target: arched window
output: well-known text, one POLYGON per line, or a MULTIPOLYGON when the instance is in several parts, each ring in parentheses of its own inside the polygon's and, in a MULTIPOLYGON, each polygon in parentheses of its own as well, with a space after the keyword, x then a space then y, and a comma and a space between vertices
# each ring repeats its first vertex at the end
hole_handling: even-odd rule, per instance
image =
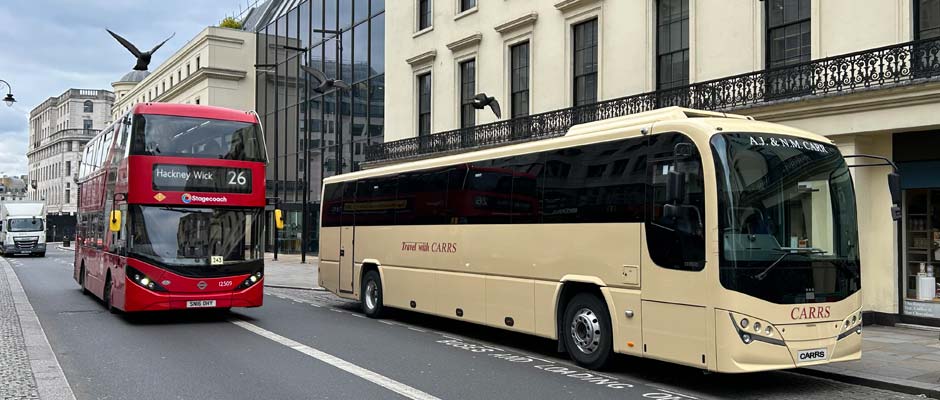
POLYGON ((86 100, 83 104, 83 112, 88 113, 94 112, 93 111, 93 107, 94 109, 93 102, 90 100, 86 100))

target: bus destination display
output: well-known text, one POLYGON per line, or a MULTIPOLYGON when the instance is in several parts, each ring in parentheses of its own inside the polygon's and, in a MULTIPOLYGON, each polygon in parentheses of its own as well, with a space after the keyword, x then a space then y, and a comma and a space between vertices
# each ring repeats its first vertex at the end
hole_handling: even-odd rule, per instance
POLYGON ((156 191, 186 191, 224 193, 251 193, 251 173, 249 169, 238 168, 203 166, 193 166, 158 164, 153 167, 152 189, 156 191))

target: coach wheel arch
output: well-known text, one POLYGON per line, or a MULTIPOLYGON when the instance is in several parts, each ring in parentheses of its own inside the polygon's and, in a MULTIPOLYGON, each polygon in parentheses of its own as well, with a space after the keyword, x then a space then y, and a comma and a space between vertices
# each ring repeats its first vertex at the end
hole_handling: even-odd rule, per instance
POLYGON ((360 269, 359 277, 358 282, 360 285, 359 289, 356 293, 360 293, 362 289, 361 284, 363 279, 369 271, 375 271, 378 273, 384 284, 384 278, 381 273, 378 266, 379 266, 378 262, 371 260, 364 260, 360 269))
MULTIPOLYGON (((567 351, 563 334, 564 317, 565 311, 570 301, 577 295, 581 293, 585 293, 594 295, 603 303, 607 306, 609 314, 610 307, 607 303, 606 299, 600 288, 597 284, 578 281, 567 281, 562 283, 556 303, 555 317, 556 325, 556 334, 558 345, 558 351, 563 352, 567 351)), ((613 322, 613 316, 609 315, 610 320, 613 322)))

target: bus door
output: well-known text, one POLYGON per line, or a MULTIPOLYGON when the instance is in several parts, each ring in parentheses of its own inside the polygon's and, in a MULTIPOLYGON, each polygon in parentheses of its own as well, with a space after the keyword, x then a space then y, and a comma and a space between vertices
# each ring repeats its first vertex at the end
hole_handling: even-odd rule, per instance
POLYGON ((647 356, 705 368, 708 345, 707 323, 708 319, 705 261, 705 196, 701 157, 692 140, 680 133, 666 133, 649 137, 647 206, 644 241, 645 252, 641 264, 644 352, 647 356))
POLYGON ((343 185, 343 206, 340 211, 341 224, 340 233, 339 274, 339 284, 338 291, 345 293, 353 293, 354 285, 354 252, 355 230, 355 219, 356 183, 347 183, 343 185))

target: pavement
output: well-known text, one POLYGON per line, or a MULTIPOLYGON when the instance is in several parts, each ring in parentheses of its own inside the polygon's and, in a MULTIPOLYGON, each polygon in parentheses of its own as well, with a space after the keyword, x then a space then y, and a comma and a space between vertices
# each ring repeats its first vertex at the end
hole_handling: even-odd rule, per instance
POLYGON ((550 341, 500 330, 399 311, 386 320, 365 320, 354 302, 344 301, 317 287, 317 257, 308 257, 304 264, 297 255, 266 255, 266 294, 264 308, 235 310, 230 314, 195 313, 118 317, 107 313, 95 298, 83 295, 71 277, 72 249, 53 244, 46 258, 18 257, 0 260, 0 399, 73 398, 310 398, 313 389, 319 398, 436 398, 563 398, 573 396, 636 398, 910 399, 927 396, 940 399, 940 332, 914 327, 865 326, 863 360, 788 371, 754 374, 743 380, 737 375, 703 375, 691 369, 648 360, 620 356, 612 370, 602 374, 581 370, 556 353, 550 341), (673 393, 676 397, 656 397, 655 393, 673 393), (607 385, 595 384, 594 379, 609 380, 607 385), (364 379, 380 385, 363 385, 364 379))

